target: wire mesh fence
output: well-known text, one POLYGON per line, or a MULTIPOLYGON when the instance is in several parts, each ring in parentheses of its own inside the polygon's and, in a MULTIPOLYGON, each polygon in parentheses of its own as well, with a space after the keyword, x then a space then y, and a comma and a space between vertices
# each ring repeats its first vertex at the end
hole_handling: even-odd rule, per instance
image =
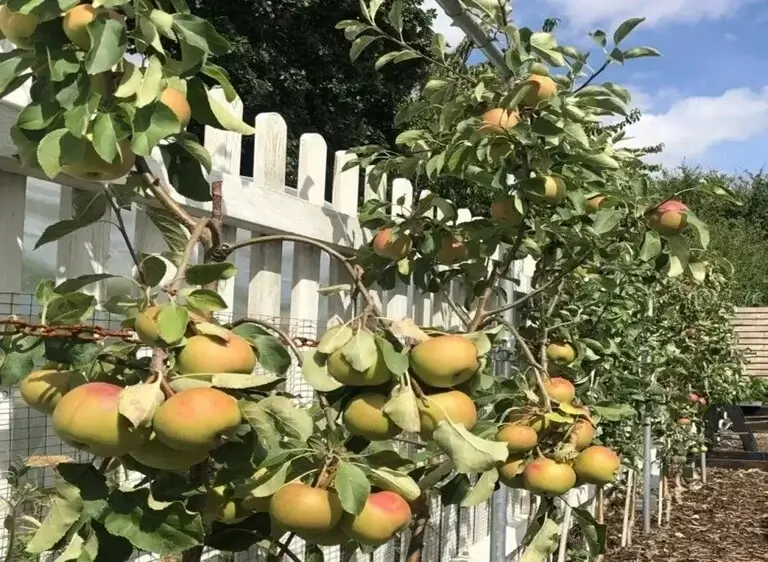
MULTIPOLYGON (((53 558, 27 554, 23 548, 34 532, 36 522, 42 521, 52 496, 55 470, 48 467, 32 468, 20 477, 15 472, 31 457, 60 456, 80 463, 93 460, 89 454, 71 447, 61 441, 53 431, 49 417, 30 408, 11 389, 4 389, 0 401, 0 496, 18 506, 14 515, 0 501, 0 517, 6 517, 5 533, 0 529, 0 559, 16 562, 43 562, 53 558), (10 536, 13 536, 13 549, 9 550, 10 536)), ((442 506, 438 497, 431 500, 431 518, 427 527, 423 562, 449 561, 462 554, 471 546, 488 537, 491 511, 488 503, 475 507, 442 506)), ((38 322, 41 309, 31 294, 0 292, 0 317, 15 316, 20 320, 32 323, 38 322)), ((356 554, 358 562, 400 562, 405 560, 409 536, 406 531, 394 541, 371 554, 356 554)), ((280 327, 291 338, 315 339, 318 332, 317 322, 291 318, 258 318, 280 327)), ((232 554, 208 550, 202 559, 223 562, 260 562, 266 559, 264 552, 256 547, 249 551, 232 554)), ((287 375, 287 390, 298 396, 312 396, 313 390, 300 376, 295 363, 287 375)), ((112 330, 118 330, 123 317, 97 310, 89 321, 93 324, 112 330)), ((326 562, 338 562, 351 559, 337 547, 323 548, 326 562)), ((160 561, 158 557, 148 553, 135 552, 134 562, 160 561)), ((507 360, 509 354, 505 349, 494 350, 494 361, 507 360)), ((123 478, 132 482, 137 476, 124 471, 123 478)), ((292 547, 300 547, 300 541, 295 540, 292 547)))

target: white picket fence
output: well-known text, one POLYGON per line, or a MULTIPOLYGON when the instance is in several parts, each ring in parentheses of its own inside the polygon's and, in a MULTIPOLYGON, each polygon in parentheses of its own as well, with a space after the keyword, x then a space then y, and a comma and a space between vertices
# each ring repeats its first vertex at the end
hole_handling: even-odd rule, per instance
MULTIPOLYGON (((370 186, 357 169, 341 172, 350 155, 342 150, 331 155, 322 136, 312 133, 301 136, 297 186, 286 186, 286 124, 280 115, 271 113, 255 117, 254 170, 247 176, 240 176, 241 135, 206 128, 204 144, 214 157, 211 180, 222 179, 225 239, 233 241, 268 233, 303 235, 347 254, 371 238, 356 220, 359 190, 363 188, 365 200, 375 196, 395 201, 403 197, 406 209, 412 204, 413 190, 408 180, 396 179, 388 185, 370 186), (331 202, 324 201, 327 158, 334 158, 331 202)), ((346 281, 346 272, 337 264, 330 262, 314 247, 277 242, 250 247, 237 255, 238 277, 223 284, 222 292, 237 316, 271 318, 288 325, 292 335, 315 337, 335 315, 348 317, 351 304, 340 297, 319 297, 317 289, 346 281)), ((101 186, 62 176, 49 183, 38 170, 22 170, 13 156, 15 149, 8 131, 29 94, 22 88, 0 103, 0 257, 0 316, 14 314, 33 320, 35 311, 29 296, 30 282, 24 280, 24 271, 36 254, 29 253, 43 224, 71 216, 73 194, 79 189, 94 190, 101 186), (30 202, 38 199, 44 193, 47 205, 59 208, 55 216, 40 217, 24 212, 30 202)), ((103 221, 67 236, 49 248, 40 250, 48 261, 44 264, 60 278, 107 271, 130 274, 130 264, 121 238, 107 215, 103 221)), ((489 504, 469 509, 441 508, 435 500, 424 560, 428 562, 455 560, 488 561, 489 504)), ((77 454, 57 439, 43 417, 29 410, 16 396, 0 397, 0 469, 31 454, 77 454)), ((460 322, 441 295, 426 295, 400 283, 394 290, 377 292, 386 315, 391 318, 412 317, 420 324, 457 328, 460 322)), ((164 251, 166 243, 141 206, 136 212, 124 214, 136 248, 141 252, 164 251)), ((515 550, 526 524, 528 499, 526 493, 511 493, 507 551, 515 550)), ((534 262, 527 260, 514 264, 511 277, 501 285, 510 295, 528 290, 534 262)), ((312 391, 294 370, 289 373, 288 389, 302 398, 311 398, 312 391)), ((399 561, 402 555, 394 544, 380 548, 370 559, 379 562, 399 561)), ((210 206, 174 196, 191 213, 201 216, 210 213, 210 206)), ((109 289, 105 281, 88 289, 102 299, 109 289)), ((154 172, 168 181, 160 159, 151 161, 154 172)), ((10 492, 7 481, 0 479, 0 495, 7 497, 10 492)), ((576 503, 585 503, 591 493, 582 489, 576 503)), ((450 292, 460 301, 462 288, 455 283, 450 292)), ((327 551, 326 560, 338 559, 338 548, 327 551)), ((235 113, 242 114, 242 105, 238 102, 231 105, 235 113)), ((469 211, 460 211, 459 220, 470 219, 469 211)), ((0 552, 3 552, 4 531, 0 531, 0 552)), ((238 560, 259 560, 253 553, 238 560)), ((50 484, 50 470, 40 484, 50 484)), ((149 555, 141 555, 140 561, 153 560, 149 555)))

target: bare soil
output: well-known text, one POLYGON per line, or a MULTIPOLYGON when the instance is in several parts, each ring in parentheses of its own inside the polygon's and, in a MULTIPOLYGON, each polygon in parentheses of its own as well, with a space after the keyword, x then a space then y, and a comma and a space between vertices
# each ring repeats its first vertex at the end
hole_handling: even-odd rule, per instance
POLYGON ((697 489, 688 489, 682 494, 683 503, 672 505, 670 524, 658 529, 655 517, 651 533, 643 535, 640 515, 633 533, 633 545, 623 549, 619 547, 622 527, 622 512, 620 507, 608 510, 606 514, 608 529, 608 550, 604 562, 753 562, 768 561, 768 471, 712 469, 708 473, 708 482, 697 489))

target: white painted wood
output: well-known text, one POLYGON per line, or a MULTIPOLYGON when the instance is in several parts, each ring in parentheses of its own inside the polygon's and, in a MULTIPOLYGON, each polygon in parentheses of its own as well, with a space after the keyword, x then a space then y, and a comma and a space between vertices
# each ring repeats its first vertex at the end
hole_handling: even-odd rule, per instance
POLYGON ((26 176, 4 172, 0 172, 0 191, 1 195, 0 214, 0 254, 5 264, 18 264, 17 268, 6 266, 0 268, 0 291, 17 292, 22 290, 22 265, 25 206, 26 202, 27 184, 26 176))
MULTIPOLYGON (((410 316, 411 310, 409 306, 408 286, 398 279, 394 289, 385 292, 385 308, 384 313, 388 318, 395 319, 410 316)), ((410 212, 413 202, 413 188, 409 180, 398 178, 393 181, 391 194, 392 210, 392 217, 406 212, 410 212)))
MULTIPOLYGON (((112 213, 109 207, 102 220, 65 236, 58 241, 57 284, 65 279, 88 274, 106 273, 109 258, 111 226, 109 222, 112 213)), ((60 220, 72 219, 73 204, 75 193, 73 189, 62 186, 60 209, 60 220)), ((85 287, 80 291, 92 295, 99 300, 103 299, 106 294, 106 286, 104 282, 98 282, 85 287)))
MULTIPOLYGON (((237 135, 208 128, 205 142, 213 152, 214 171, 210 178, 223 180, 225 238, 232 239, 238 228, 251 232, 296 234, 324 242, 347 254, 370 239, 371 233, 362 231, 356 218, 360 173, 355 169, 341 173, 342 165, 352 156, 342 151, 336 154, 332 205, 323 205, 325 161, 316 150, 323 141, 316 135, 304 135, 302 153, 312 154, 311 158, 302 158, 299 184, 295 190, 285 186, 286 126, 279 114, 263 114, 256 119, 254 179, 239 177, 241 138, 237 135)), ((41 178, 40 170, 23 170, 11 156, 16 150, 7 130, 18 114, 18 106, 0 101, 0 179, 4 188, 0 208, 5 244, 9 248, 22 237, 23 229, 23 207, 8 202, 22 200, 23 182, 17 174, 41 178), (9 176, 17 184, 16 190, 7 190, 9 176), (21 216, 10 213, 13 208, 22 209, 21 216)), ((459 533, 455 507, 444 510, 434 501, 432 527, 428 534, 425 560, 459 560, 448 546, 462 536, 462 550, 470 552, 467 559, 484 560, 478 548, 487 546, 487 539, 473 545, 487 530, 487 507, 474 509, 473 523, 467 522, 459 533), (440 548, 438 533, 444 542, 440 548)), ((282 245, 278 243, 242 251, 251 254, 248 314, 275 318, 280 316, 281 279, 283 274, 282 245)), ((69 277, 102 270, 108 258, 109 224, 98 224, 60 242, 59 250, 60 275, 69 277)), ((319 280, 319 259, 316 250, 309 248, 296 248, 292 265, 290 315, 319 321, 316 290, 319 280)), ((456 320, 442 297, 407 293, 408 288, 404 294, 398 288, 386 303, 385 313, 398 317, 414 312, 416 322, 445 327, 456 320)), ((0 439, 8 431, 9 439, 32 447, 45 445, 48 454, 60 453, 62 444, 51 439, 50 425, 14 424, 14 420, 31 419, 25 405, 13 403, 10 417, 5 411, 6 403, 0 400, 0 439)), ((159 232, 142 212, 137 212, 135 239, 138 250, 145 252, 165 251, 166 247, 159 232)), ((69 216, 72 188, 91 190, 102 189, 100 185, 61 176, 56 181, 69 187, 62 190, 65 218, 69 216)), ((515 264, 513 273, 521 279, 520 292, 529 289, 534 260, 528 259, 515 264)), ((387 180, 373 186, 366 180, 364 198, 387 198, 387 180)), ((190 213, 202 216, 210 214, 210 205, 187 201, 174 194, 190 213)), ((16 270, 16 278, 0 274, 0 291, 20 288, 20 278, 16 270)), ((329 308, 349 317, 349 301, 331 298, 329 308)), ((331 267, 329 284, 347 281, 346 270, 331 267)), ((164 180, 167 176, 155 150, 149 166, 164 180)), ((411 199, 413 191, 406 180, 394 180, 392 190, 394 200, 407 185, 411 199)), ((391 562, 387 549, 380 549, 375 561, 391 562)), ((327 560, 337 560, 338 549, 326 549, 327 560)), ((0 471, 7 466, 8 459, 0 451, 0 471)), ((22 249, 16 245, 16 259, 20 259, 22 249)), ((237 103, 232 106, 236 114, 242 110, 237 103)), ((510 530, 519 524, 512 518, 510 530)), ((13 451, 21 455, 32 451, 13 451)))
MULTIPOLYGON (((353 154, 342 151, 336 151, 334 162, 334 171, 331 206, 333 210, 341 216, 356 216, 358 212, 358 200, 360 171, 358 167, 343 171, 344 165, 353 158, 353 154)), ((354 307, 350 294, 346 292, 341 294, 326 296, 328 306, 326 324, 331 326, 339 319, 346 321, 352 316, 354 307)), ((329 285, 350 284, 352 280, 348 270, 334 258, 330 258, 329 267, 329 285)))
MULTIPOLYGON (((264 192, 271 192, 282 201, 297 199, 284 195, 286 161, 287 126, 282 117, 274 112, 257 116, 255 124, 254 171, 254 183, 265 191, 248 193, 251 205, 259 206, 264 192)), ((251 246, 251 265, 248 298, 248 315, 275 318, 280 316, 281 279, 282 267, 282 242, 271 242, 251 246)), ((253 237, 258 236, 265 231, 253 228, 253 237)), ((295 224, 301 217, 295 217, 291 220, 295 224)), ((229 215, 229 205, 224 211, 229 215)))
MULTIPOLYGON (((302 335, 313 338, 317 336, 319 303, 320 271, 321 250, 308 244, 293 243, 293 268, 290 311, 290 318, 311 323, 311 327, 303 328, 302 335)), ((324 197, 328 146, 320 134, 304 134, 300 140, 300 148, 297 191, 299 196, 321 207, 324 203, 324 197)), ((304 382, 298 370, 294 369, 288 379, 288 390, 306 403, 311 403, 315 392, 304 382)))

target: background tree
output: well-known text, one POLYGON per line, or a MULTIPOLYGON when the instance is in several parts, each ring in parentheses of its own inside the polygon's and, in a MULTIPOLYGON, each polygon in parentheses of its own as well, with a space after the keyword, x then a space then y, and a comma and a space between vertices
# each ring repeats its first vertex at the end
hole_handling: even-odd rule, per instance
MULTIPOLYGON (((194 13, 210 21, 233 46, 231 51, 218 57, 215 62, 228 71, 232 82, 242 99, 246 116, 250 118, 261 112, 278 112, 285 118, 288 128, 289 182, 294 179, 298 152, 298 134, 316 131, 324 136, 331 150, 341 150, 364 143, 392 144, 397 133, 393 118, 399 106, 411 96, 428 71, 423 63, 407 63, 389 66, 377 71, 371 63, 388 50, 381 40, 372 45, 361 55, 359 64, 350 60, 349 43, 342 31, 333 28, 338 21, 356 17, 360 14, 359 0, 288 0, 280 2, 249 0, 234 3, 211 0, 197 0, 191 5, 194 13)), ((423 0, 403 1, 403 38, 408 43, 422 49, 426 48, 433 38, 432 25, 434 10, 423 11, 423 0)), ((252 138, 243 143, 243 169, 252 169, 252 138)))

